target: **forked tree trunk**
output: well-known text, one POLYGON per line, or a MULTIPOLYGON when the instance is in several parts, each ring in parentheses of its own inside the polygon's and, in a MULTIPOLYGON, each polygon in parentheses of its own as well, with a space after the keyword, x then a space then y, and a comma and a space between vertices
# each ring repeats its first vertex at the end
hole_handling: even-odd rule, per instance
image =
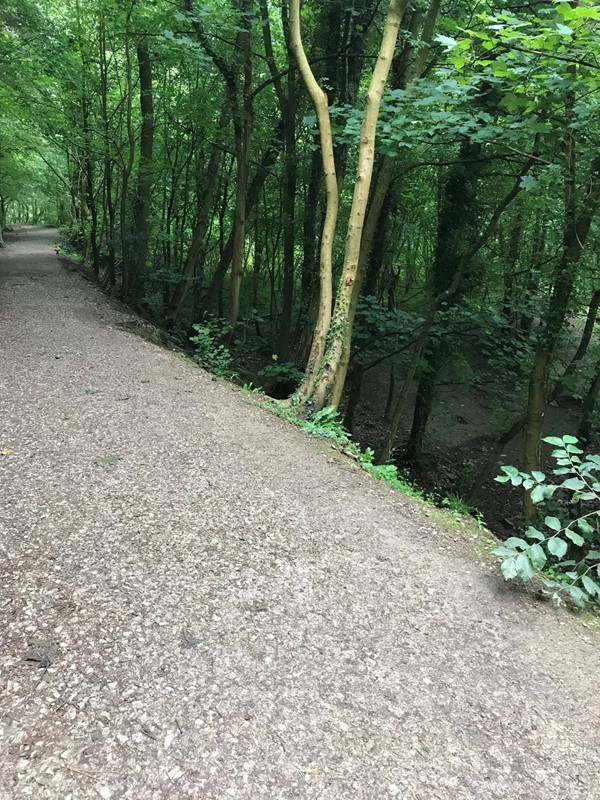
MULTIPOLYGON (((331 389, 330 403, 337 406, 342 395, 350 360, 352 336, 356 311, 367 267, 375 236, 380 226, 380 219, 393 182, 395 159, 387 154, 382 157, 378 168, 374 191, 367 210, 361 237, 358 263, 347 312, 347 323, 344 328, 344 340, 341 347, 341 355, 331 389)), ((432 0, 424 20, 422 14, 415 12, 410 20, 409 31, 412 38, 416 39, 422 22, 420 47, 417 54, 410 44, 403 49, 401 61, 394 70, 395 86, 403 87, 420 77, 424 67, 427 50, 426 46, 431 41, 440 5, 440 0, 432 0)))
POLYGON ((406 375, 399 394, 395 402, 393 411, 383 448, 378 457, 378 463, 386 463, 389 459, 393 450, 398 429, 405 405, 420 359, 431 329, 441 306, 451 298, 459 288, 465 268, 484 245, 491 237, 496 230, 498 222, 504 211, 522 189, 522 178, 529 170, 534 162, 530 157, 519 173, 513 186, 496 208, 489 222, 471 247, 462 257, 459 261, 454 276, 450 285, 434 299, 422 326, 420 334, 415 344, 406 375))
POLYGON ((320 87, 311 69, 302 43, 300 23, 300 0, 290 0, 290 48, 296 59, 300 73, 315 108, 319 130, 322 162, 326 188, 326 207, 325 218, 321 237, 320 260, 319 308, 310 352, 304 378, 295 395, 295 400, 304 401, 311 394, 315 379, 322 361, 331 320, 332 292, 332 253, 339 206, 339 197, 327 94, 320 87))
MULTIPOLYGON (((546 406, 560 397, 567 381, 576 371, 581 361, 586 355, 593 332, 600 306, 600 290, 596 290, 592 296, 588 310, 586 320, 580 341, 576 351, 564 372, 558 380, 546 399, 546 406)), ((476 479, 470 489, 468 501, 473 505, 478 499, 482 488, 493 472, 498 466, 498 461, 506 445, 522 432, 527 422, 527 416, 524 414, 519 418, 500 436, 478 471, 476 479)))
MULTIPOLYGON (((317 410, 329 404, 338 406, 339 398, 334 396, 333 391, 336 384, 336 376, 342 362, 354 286, 357 278, 362 237, 374 163, 376 127, 381 101, 391 66, 403 14, 406 7, 406 0, 390 0, 380 48, 367 93, 363 121, 361 126, 357 173, 347 232, 343 267, 333 315, 319 345, 322 354, 316 365, 309 363, 306 377, 296 395, 296 399, 305 402, 310 401, 317 410)), ((329 119, 326 101, 316 111, 329 119)))

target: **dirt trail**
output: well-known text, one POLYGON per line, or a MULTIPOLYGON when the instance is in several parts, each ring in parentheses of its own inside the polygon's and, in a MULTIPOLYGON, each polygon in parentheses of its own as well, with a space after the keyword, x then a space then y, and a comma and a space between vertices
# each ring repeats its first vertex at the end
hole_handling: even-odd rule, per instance
POLYGON ((598 800, 600 759, 599 642, 577 619, 506 589, 491 570, 473 562, 460 535, 438 526, 414 503, 330 456, 326 447, 285 424, 187 362, 118 327, 129 319, 78 274, 61 269, 53 252, 54 231, 23 228, 0 256, 0 448, 14 451, 0 459, 0 798, 171 798, 468 800, 598 800))

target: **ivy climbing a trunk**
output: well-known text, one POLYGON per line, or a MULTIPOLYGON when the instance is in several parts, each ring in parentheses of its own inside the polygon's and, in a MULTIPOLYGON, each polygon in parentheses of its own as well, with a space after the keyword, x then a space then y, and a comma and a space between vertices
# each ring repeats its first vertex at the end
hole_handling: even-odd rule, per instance
POLYGON ((407 4, 405 0, 390 0, 385 22, 380 48, 367 93, 363 120, 361 125, 357 172, 346 237, 344 260, 333 315, 331 315, 332 278, 331 257, 338 205, 338 192, 336 177, 327 97, 316 81, 305 56, 300 37, 299 0, 293 0, 290 7, 292 38, 292 48, 297 59, 300 72, 313 101, 318 118, 327 188, 327 210, 322 242, 320 311, 304 380, 296 393, 294 400, 301 404, 310 403, 316 411, 328 405, 338 406, 341 393, 336 379, 343 364, 343 358, 353 294, 358 272, 362 237, 373 171, 376 129, 382 97, 391 67, 401 22, 407 4))

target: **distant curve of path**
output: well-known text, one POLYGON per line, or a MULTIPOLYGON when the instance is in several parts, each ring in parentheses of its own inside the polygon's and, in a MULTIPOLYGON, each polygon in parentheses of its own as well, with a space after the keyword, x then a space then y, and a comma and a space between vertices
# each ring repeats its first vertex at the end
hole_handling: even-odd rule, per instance
POLYGON ((333 457, 329 447, 288 426, 186 361, 125 329, 132 318, 77 273, 62 269, 54 255, 55 230, 22 228, 0 254, 0 450, 13 452, 0 457, 0 798, 246 799, 598 800, 600 764, 599 641, 579 620, 504 587, 493 569, 473 562, 460 535, 437 525, 417 505, 333 457))

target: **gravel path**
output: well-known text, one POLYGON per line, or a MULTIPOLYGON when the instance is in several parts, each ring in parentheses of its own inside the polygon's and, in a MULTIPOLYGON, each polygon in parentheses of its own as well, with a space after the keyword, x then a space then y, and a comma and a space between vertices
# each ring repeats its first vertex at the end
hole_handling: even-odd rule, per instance
POLYGON ((0 450, 13 452, 0 458, 0 798, 176 798, 440 800, 599 800, 599 641, 580 620, 506 589, 491 570, 472 561, 462 535, 439 525, 416 504, 333 457, 327 446, 292 428, 184 360, 119 327, 132 319, 81 277, 60 267, 53 252, 54 230, 22 229, 0 256, 0 450))

